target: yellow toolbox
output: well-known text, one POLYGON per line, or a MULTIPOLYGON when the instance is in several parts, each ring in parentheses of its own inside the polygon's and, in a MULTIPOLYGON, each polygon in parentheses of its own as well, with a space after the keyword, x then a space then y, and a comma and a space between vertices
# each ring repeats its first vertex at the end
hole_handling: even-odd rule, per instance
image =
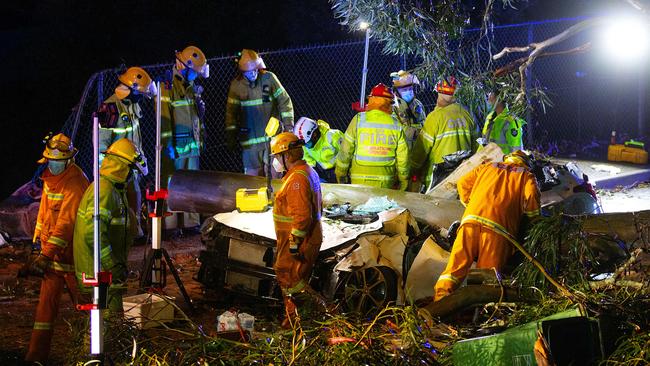
POLYGON ((263 212, 267 210, 272 206, 272 202, 269 196, 268 188, 266 187, 256 189, 249 189, 241 188, 236 191, 236 207, 239 212, 263 212))
POLYGON ((621 144, 609 145, 608 148, 608 161, 615 161, 628 162, 636 164, 648 164, 648 152, 643 149, 635 144, 627 144, 625 145, 621 144))

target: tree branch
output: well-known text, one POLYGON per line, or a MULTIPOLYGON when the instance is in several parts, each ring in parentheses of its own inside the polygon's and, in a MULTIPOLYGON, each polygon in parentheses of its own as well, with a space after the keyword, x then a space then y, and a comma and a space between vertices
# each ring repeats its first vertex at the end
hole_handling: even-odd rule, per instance
POLYGON ((572 26, 564 31, 556 35, 541 42, 536 43, 532 43, 525 47, 506 47, 500 52, 492 57, 495 61, 510 53, 518 53, 531 51, 529 55, 515 61, 515 63, 520 63, 519 67, 520 79, 520 92, 516 99, 519 100, 526 97, 526 73, 529 67, 535 62, 537 58, 544 54, 546 49, 567 39, 591 27, 603 24, 606 21, 601 17, 585 20, 572 26))

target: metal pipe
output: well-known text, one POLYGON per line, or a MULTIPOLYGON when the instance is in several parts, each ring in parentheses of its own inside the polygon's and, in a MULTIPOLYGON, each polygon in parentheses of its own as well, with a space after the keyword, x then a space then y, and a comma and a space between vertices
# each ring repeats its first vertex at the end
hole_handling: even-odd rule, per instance
MULTIPOLYGON (((156 122, 156 136, 155 159, 155 192, 159 192, 161 188, 161 155, 162 151, 161 130, 161 85, 160 81, 157 81, 157 88, 155 116, 156 122)), ((156 215, 156 217, 152 217, 152 248, 154 251, 162 249, 162 222, 163 218, 156 215)), ((159 285, 162 283, 162 274, 160 270, 161 265, 159 256, 155 256, 152 268, 151 279, 152 284, 159 285)), ((155 212, 158 212, 158 200, 156 200, 155 212)))
MULTIPOLYGON (((100 219, 99 198, 100 192, 99 157, 99 124, 98 117, 95 113, 93 117, 93 173, 94 205, 93 222, 94 226, 93 237, 93 260, 94 278, 97 280, 101 271, 100 219)), ((91 348, 90 353, 94 355, 99 355, 103 353, 103 322, 101 310, 97 308, 99 304, 100 294, 100 290, 99 286, 93 286, 93 304, 97 306, 90 311, 91 323, 90 329, 91 331, 91 348)))
MULTIPOLYGON (((169 196, 168 203, 171 210, 175 211, 196 212, 210 215, 223 212, 230 212, 236 209, 235 203, 236 193, 238 188, 256 189, 266 186, 265 177, 248 176, 244 174, 212 171, 180 170, 174 173, 169 184, 169 196)), ((407 208, 417 220, 439 227, 448 227, 452 222, 461 218, 464 208, 457 199, 444 199, 416 193, 357 185, 339 184, 321 184, 322 192, 325 205, 348 202, 355 206, 364 203, 371 198, 385 196, 403 207, 407 208)), ((281 180, 273 180, 272 185, 276 191, 280 188, 281 180)))
POLYGON ((363 109, 365 105, 365 96, 367 76, 368 66, 368 54, 369 46, 370 28, 366 28, 365 33, 365 41, 364 60, 362 72, 362 79, 359 106, 363 109))
MULTIPOLYGON (((156 112, 155 116, 156 120, 156 136, 155 159, 155 191, 158 192, 161 188, 161 155, 162 151, 161 130, 161 85, 160 81, 157 81, 157 88, 158 92, 156 96, 156 112)), ((162 218, 158 217, 154 217, 152 220, 152 249, 161 249, 162 218)))

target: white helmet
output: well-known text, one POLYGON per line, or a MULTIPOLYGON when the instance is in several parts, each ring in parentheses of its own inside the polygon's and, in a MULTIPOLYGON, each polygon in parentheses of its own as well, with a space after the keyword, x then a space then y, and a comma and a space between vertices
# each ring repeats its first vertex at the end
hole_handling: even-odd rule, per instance
POLYGON ((306 117, 302 117, 295 123, 293 131, 296 136, 300 139, 303 139, 308 144, 313 134, 318 128, 318 124, 313 120, 306 117))

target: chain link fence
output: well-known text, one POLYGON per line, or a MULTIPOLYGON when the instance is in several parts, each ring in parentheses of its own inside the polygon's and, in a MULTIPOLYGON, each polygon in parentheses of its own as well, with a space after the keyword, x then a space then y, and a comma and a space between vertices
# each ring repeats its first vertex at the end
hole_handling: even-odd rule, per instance
MULTIPOLYGON (((637 128, 639 93, 636 82, 625 83, 614 79, 607 68, 600 64, 591 53, 561 56, 538 60, 532 68, 531 81, 545 88, 555 105, 545 111, 538 109, 524 117, 529 123, 526 140, 529 147, 571 141, 574 146, 576 142, 594 139, 606 139, 612 129, 633 134, 637 128)), ((292 98, 296 120, 302 116, 326 120, 332 127, 344 130, 355 113, 350 105, 359 99, 364 47, 364 42, 347 42, 333 44, 265 52, 261 53, 268 68, 275 73, 292 98)), ((224 133, 225 106, 229 84, 237 71, 233 56, 209 58, 211 78, 196 80, 204 88, 206 139, 206 146, 201 156, 201 169, 239 172, 243 171, 239 152, 226 149, 224 133)), ((117 83, 118 69, 100 71, 90 77, 77 108, 64 125, 63 132, 72 135, 79 150, 77 161, 88 174, 92 168, 92 114, 103 100, 110 96, 117 83)), ((494 29, 494 51, 506 46, 522 46, 554 36, 578 21, 573 19, 503 26, 494 29)), ((367 89, 380 82, 390 84, 390 72, 415 67, 414 61, 405 57, 383 55, 381 43, 370 41, 367 89)), ((146 157, 152 162, 154 157, 155 127, 154 101, 141 101, 144 115, 140 121, 146 157)), ((428 84, 417 94, 428 113, 435 107, 435 96, 428 84)), ((566 49, 583 44, 591 37, 585 32, 561 44, 557 49, 566 49)), ((154 79, 162 76, 173 66, 169 63, 144 67, 154 79)), ((490 55, 483 50, 481 62, 486 63, 490 55)), ((521 56, 513 55, 501 64, 521 56)))

